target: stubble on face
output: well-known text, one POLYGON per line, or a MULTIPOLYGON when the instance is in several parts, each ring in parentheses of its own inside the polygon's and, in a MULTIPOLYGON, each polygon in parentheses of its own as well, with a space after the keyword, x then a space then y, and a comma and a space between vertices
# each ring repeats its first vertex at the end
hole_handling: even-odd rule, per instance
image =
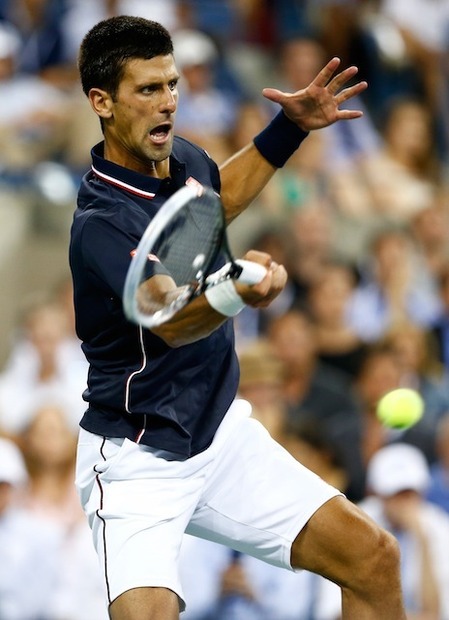
POLYGON ((127 63, 112 110, 112 118, 105 135, 105 157, 125 167, 141 173, 164 177, 169 175, 169 157, 172 151, 174 136, 174 122, 178 98, 176 85, 179 77, 175 67, 173 57, 169 55, 148 60, 134 59, 127 63))

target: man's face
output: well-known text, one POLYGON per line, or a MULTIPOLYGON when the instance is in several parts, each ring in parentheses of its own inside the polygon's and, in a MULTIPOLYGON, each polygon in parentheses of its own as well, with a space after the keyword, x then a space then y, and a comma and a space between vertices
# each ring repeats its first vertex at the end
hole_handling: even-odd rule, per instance
POLYGON ((178 101, 177 83, 179 78, 172 55, 154 57, 150 60, 134 59, 127 63, 115 100, 110 102, 110 117, 105 120, 105 156, 116 163, 145 174, 169 157, 172 149, 174 133, 173 125, 178 101))

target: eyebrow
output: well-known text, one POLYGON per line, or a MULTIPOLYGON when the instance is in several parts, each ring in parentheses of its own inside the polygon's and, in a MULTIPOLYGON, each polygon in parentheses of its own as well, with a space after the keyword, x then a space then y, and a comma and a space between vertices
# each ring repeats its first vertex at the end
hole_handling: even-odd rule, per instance
POLYGON ((172 82, 178 82, 180 79, 180 75, 177 73, 167 79, 162 80, 158 78, 150 79, 152 78, 146 79, 142 79, 136 82, 137 88, 142 88, 148 86, 157 87, 161 87, 172 82))

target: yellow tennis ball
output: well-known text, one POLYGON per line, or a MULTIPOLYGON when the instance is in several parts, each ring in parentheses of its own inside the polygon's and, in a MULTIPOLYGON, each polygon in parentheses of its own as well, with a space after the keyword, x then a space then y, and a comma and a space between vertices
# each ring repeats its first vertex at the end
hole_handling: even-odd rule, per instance
POLYGON ((378 402, 376 413, 379 420, 386 426, 390 428, 401 429, 405 429, 410 427, 417 423, 421 418, 424 412, 424 401, 418 392, 409 388, 399 388, 385 394, 378 402))

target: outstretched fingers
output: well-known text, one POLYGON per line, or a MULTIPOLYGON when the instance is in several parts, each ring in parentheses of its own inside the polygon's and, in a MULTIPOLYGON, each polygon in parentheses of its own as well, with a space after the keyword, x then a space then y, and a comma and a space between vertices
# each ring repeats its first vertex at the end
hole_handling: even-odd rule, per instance
POLYGON ((320 71, 312 82, 312 84, 320 88, 324 88, 327 86, 335 72, 339 66, 341 61, 338 57, 334 57, 326 64, 324 68, 320 71))
MULTIPOLYGON (((327 85, 327 89, 331 94, 336 95, 342 88, 346 84, 358 73, 358 68, 355 66, 350 66, 337 75, 332 79, 331 79, 327 85)), ((364 83, 363 81, 359 83, 364 83)))
MULTIPOLYGON (((334 74, 340 64, 340 59, 334 56, 318 74, 311 85, 321 88, 326 88, 331 95, 336 96, 343 87, 348 82, 358 73, 358 67, 354 66, 348 67, 334 76, 334 74)), ((343 98, 339 98, 338 102, 340 103, 360 93, 368 87, 366 81, 362 81, 352 87, 343 91, 345 94, 343 98)))
POLYGON ((334 97, 338 107, 337 114, 339 120, 346 119, 360 118, 364 113, 360 110, 348 109, 340 110, 339 107, 343 103, 364 91, 367 87, 367 82, 361 82, 353 86, 347 88, 341 91, 334 97))
POLYGON ((362 81, 352 86, 346 88, 340 91, 335 97, 338 104, 339 105, 344 102, 358 95, 366 89, 368 85, 366 81, 362 81))
POLYGON ((273 88, 266 87, 262 91, 263 96, 273 102, 281 104, 284 102, 287 97, 288 94, 281 91, 277 89, 273 88))

